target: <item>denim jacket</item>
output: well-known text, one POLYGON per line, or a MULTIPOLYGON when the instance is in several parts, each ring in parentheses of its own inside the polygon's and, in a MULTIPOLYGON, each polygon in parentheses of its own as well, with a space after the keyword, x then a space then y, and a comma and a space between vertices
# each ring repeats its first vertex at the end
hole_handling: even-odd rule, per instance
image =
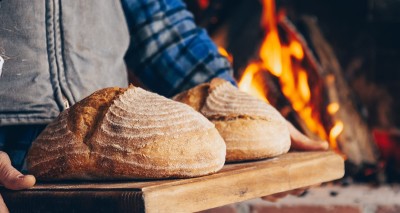
POLYGON ((28 3, 22 0, 1 0, 0 5, 0 56, 4 58, 3 74, 0 78, 0 126, 28 124, 46 124, 55 118, 61 111, 95 91, 105 87, 118 86, 123 87, 127 85, 127 76, 124 63, 124 54, 126 63, 147 88, 162 95, 171 96, 181 91, 210 80, 215 77, 221 77, 234 83, 231 66, 227 60, 219 54, 216 47, 204 30, 196 26, 192 17, 181 0, 87 0, 83 1, 73 0, 33 0, 28 3))
POLYGON ((58 116, 59 112, 97 90, 106 87, 118 86, 123 87, 127 86, 127 75, 124 60, 124 55, 129 45, 129 33, 120 0, 33 0, 29 1, 19 0, 0 0, 0 55, 4 60, 0 82, 0 126, 22 124, 44 124, 48 123, 58 116))

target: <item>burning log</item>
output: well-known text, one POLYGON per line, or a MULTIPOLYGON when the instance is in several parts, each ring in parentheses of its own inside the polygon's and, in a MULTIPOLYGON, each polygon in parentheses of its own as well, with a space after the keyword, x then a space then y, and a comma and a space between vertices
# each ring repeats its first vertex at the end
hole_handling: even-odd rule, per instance
POLYGON ((324 79, 324 83, 327 93, 327 98, 331 104, 328 107, 334 126, 330 133, 330 138, 335 129, 343 128, 343 130, 336 140, 340 149, 346 156, 349 161, 357 166, 364 164, 369 164, 376 165, 378 158, 378 153, 376 145, 373 140, 370 132, 365 122, 362 118, 360 114, 356 109, 355 104, 353 100, 351 91, 343 76, 341 67, 331 47, 322 34, 317 24, 316 20, 309 16, 305 16, 301 18, 307 28, 309 36, 319 60, 320 68, 316 67, 320 75, 324 79))

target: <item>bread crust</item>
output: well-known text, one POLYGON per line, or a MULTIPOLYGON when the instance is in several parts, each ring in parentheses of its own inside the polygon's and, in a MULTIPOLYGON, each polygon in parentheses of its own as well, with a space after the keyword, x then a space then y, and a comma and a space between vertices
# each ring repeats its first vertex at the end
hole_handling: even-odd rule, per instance
POLYGON ((216 78, 212 80, 210 83, 195 87, 174 97, 175 100, 180 101, 189 105, 206 116, 209 120, 213 122, 226 143, 227 149, 226 162, 234 162, 252 160, 274 157, 287 152, 290 148, 290 136, 286 121, 276 109, 262 101, 240 91, 225 80, 216 78), (207 88, 207 93, 203 92, 207 88), (192 101, 194 100, 202 100, 200 101, 192 101))
POLYGON ((252 160, 263 159, 280 155, 287 152, 291 145, 286 141, 290 140, 287 129, 284 123, 280 121, 276 121, 245 119, 236 119, 238 120, 218 121, 212 121, 216 126, 219 132, 223 137, 226 143, 227 149, 226 162, 234 162, 252 160), (276 127, 271 128, 271 124, 276 127))
POLYGON ((81 179, 98 180, 176 178, 193 177, 210 174, 221 169, 225 161, 226 146, 223 140, 211 122, 189 107, 135 87, 131 87, 127 89, 109 88, 98 91, 60 114, 60 116, 43 131, 32 145, 27 158, 28 170, 40 180, 60 180, 81 179))
POLYGON ((209 92, 210 85, 208 83, 204 83, 197 86, 191 89, 178 94, 174 98, 173 96, 173 100, 186 104, 192 107, 195 111, 200 111, 203 105, 204 105, 209 92))

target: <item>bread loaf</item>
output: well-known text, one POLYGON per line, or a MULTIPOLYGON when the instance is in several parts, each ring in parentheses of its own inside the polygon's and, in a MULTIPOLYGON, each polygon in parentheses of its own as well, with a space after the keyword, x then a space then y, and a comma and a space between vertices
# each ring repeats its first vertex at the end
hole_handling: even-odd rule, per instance
POLYGON ((131 179, 136 178, 145 179, 179 177, 192 177, 210 174, 220 170, 224 164, 226 150, 225 143, 212 123, 199 113, 184 104, 173 101, 153 93, 132 86, 127 89, 115 88, 109 88, 98 91, 61 113, 59 117, 46 128, 33 143, 27 158, 28 170, 40 180, 85 179, 95 180, 100 179, 131 179))
POLYGON ((286 121, 277 110, 270 105, 247 94, 239 90, 230 83, 224 80, 217 78, 208 83, 197 86, 174 97, 174 100, 188 104, 201 113, 216 125, 216 127, 225 141, 227 148, 226 161, 231 162, 260 159, 264 158, 273 157, 288 152, 290 145, 290 137, 286 121))

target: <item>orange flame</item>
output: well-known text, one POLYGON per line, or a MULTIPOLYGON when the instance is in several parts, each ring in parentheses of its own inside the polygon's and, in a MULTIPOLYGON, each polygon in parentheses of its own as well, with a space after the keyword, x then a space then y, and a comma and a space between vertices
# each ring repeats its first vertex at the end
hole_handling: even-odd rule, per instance
MULTIPOLYGON (((263 100, 268 102, 267 97, 268 90, 266 92, 263 83, 254 79, 254 74, 267 70, 273 75, 279 78, 282 92, 291 103, 293 108, 304 121, 309 129, 323 139, 331 142, 333 148, 337 148, 336 140, 343 129, 343 123, 339 121, 335 123, 331 130, 328 131, 323 125, 317 108, 311 105, 312 96, 308 80, 309 80, 307 72, 301 65, 305 55, 302 44, 292 36, 288 35, 288 42, 285 43, 280 40, 278 29, 277 16, 275 10, 275 0, 262 0, 263 4, 262 25, 266 32, 265 37, 260 47, 259 56, 260 61, 257 63, 250 63, 245 70, 243 75, 239 83, 239 88, 263 100)), ((332 115, 336 113, 339 109, 339 103, 332 103, 327 107, 327 111, 332 115)))
POLYGON ((218 47, 218 50, 219 54, 223 56, 228 59, 228 60, 231 64, 233 61, 233 56, 229 53, 228 52, 225 48, 221 47, 218 47))
POLYGON ((330 103, 327 107, 327 110, 329 114, 333 115, 336 114, 336 113, 339 109, 340 107, 338 103, 336 102, 332 102, 334 103, 330 103))
POLYGON ((292 54, 296 59, 300 60, 304 58, 304 52, 302 46, 298 41, 294 40, 292 40, 289 46, 290 50, 292 54))
POLYGON ((279 38, 277 24, 275 10, 275 1, 271 0, 263 0, 263 6, 262 23, 265 27, 268 32, 261 46, 259 55, 261 59, 264 63, 263 65, 275 76, 280 76, 282 72, 281 49, 280 40, 279 38))
POLYGON ((265 90, 263 89, 261 84, 254 84, 253 82, 253 78, 256 73, 260 71, 259 66, 260 68, 260 64, 252 63, 247 66, 246 70, 245 70, 241 80, 238 85, 242 90, 247 92, 252 95, 268 103, 269 103, 267 99, 267 94, 265 90))
POLYGON ((338 147, 336 139, 340 135, 344 128, 344 126, 343 122, 339 121, 337 121, 334 125, 332 129, 330 131, 329 135, 329 139, 331 146, 334 150, 338 150, 338 147))

